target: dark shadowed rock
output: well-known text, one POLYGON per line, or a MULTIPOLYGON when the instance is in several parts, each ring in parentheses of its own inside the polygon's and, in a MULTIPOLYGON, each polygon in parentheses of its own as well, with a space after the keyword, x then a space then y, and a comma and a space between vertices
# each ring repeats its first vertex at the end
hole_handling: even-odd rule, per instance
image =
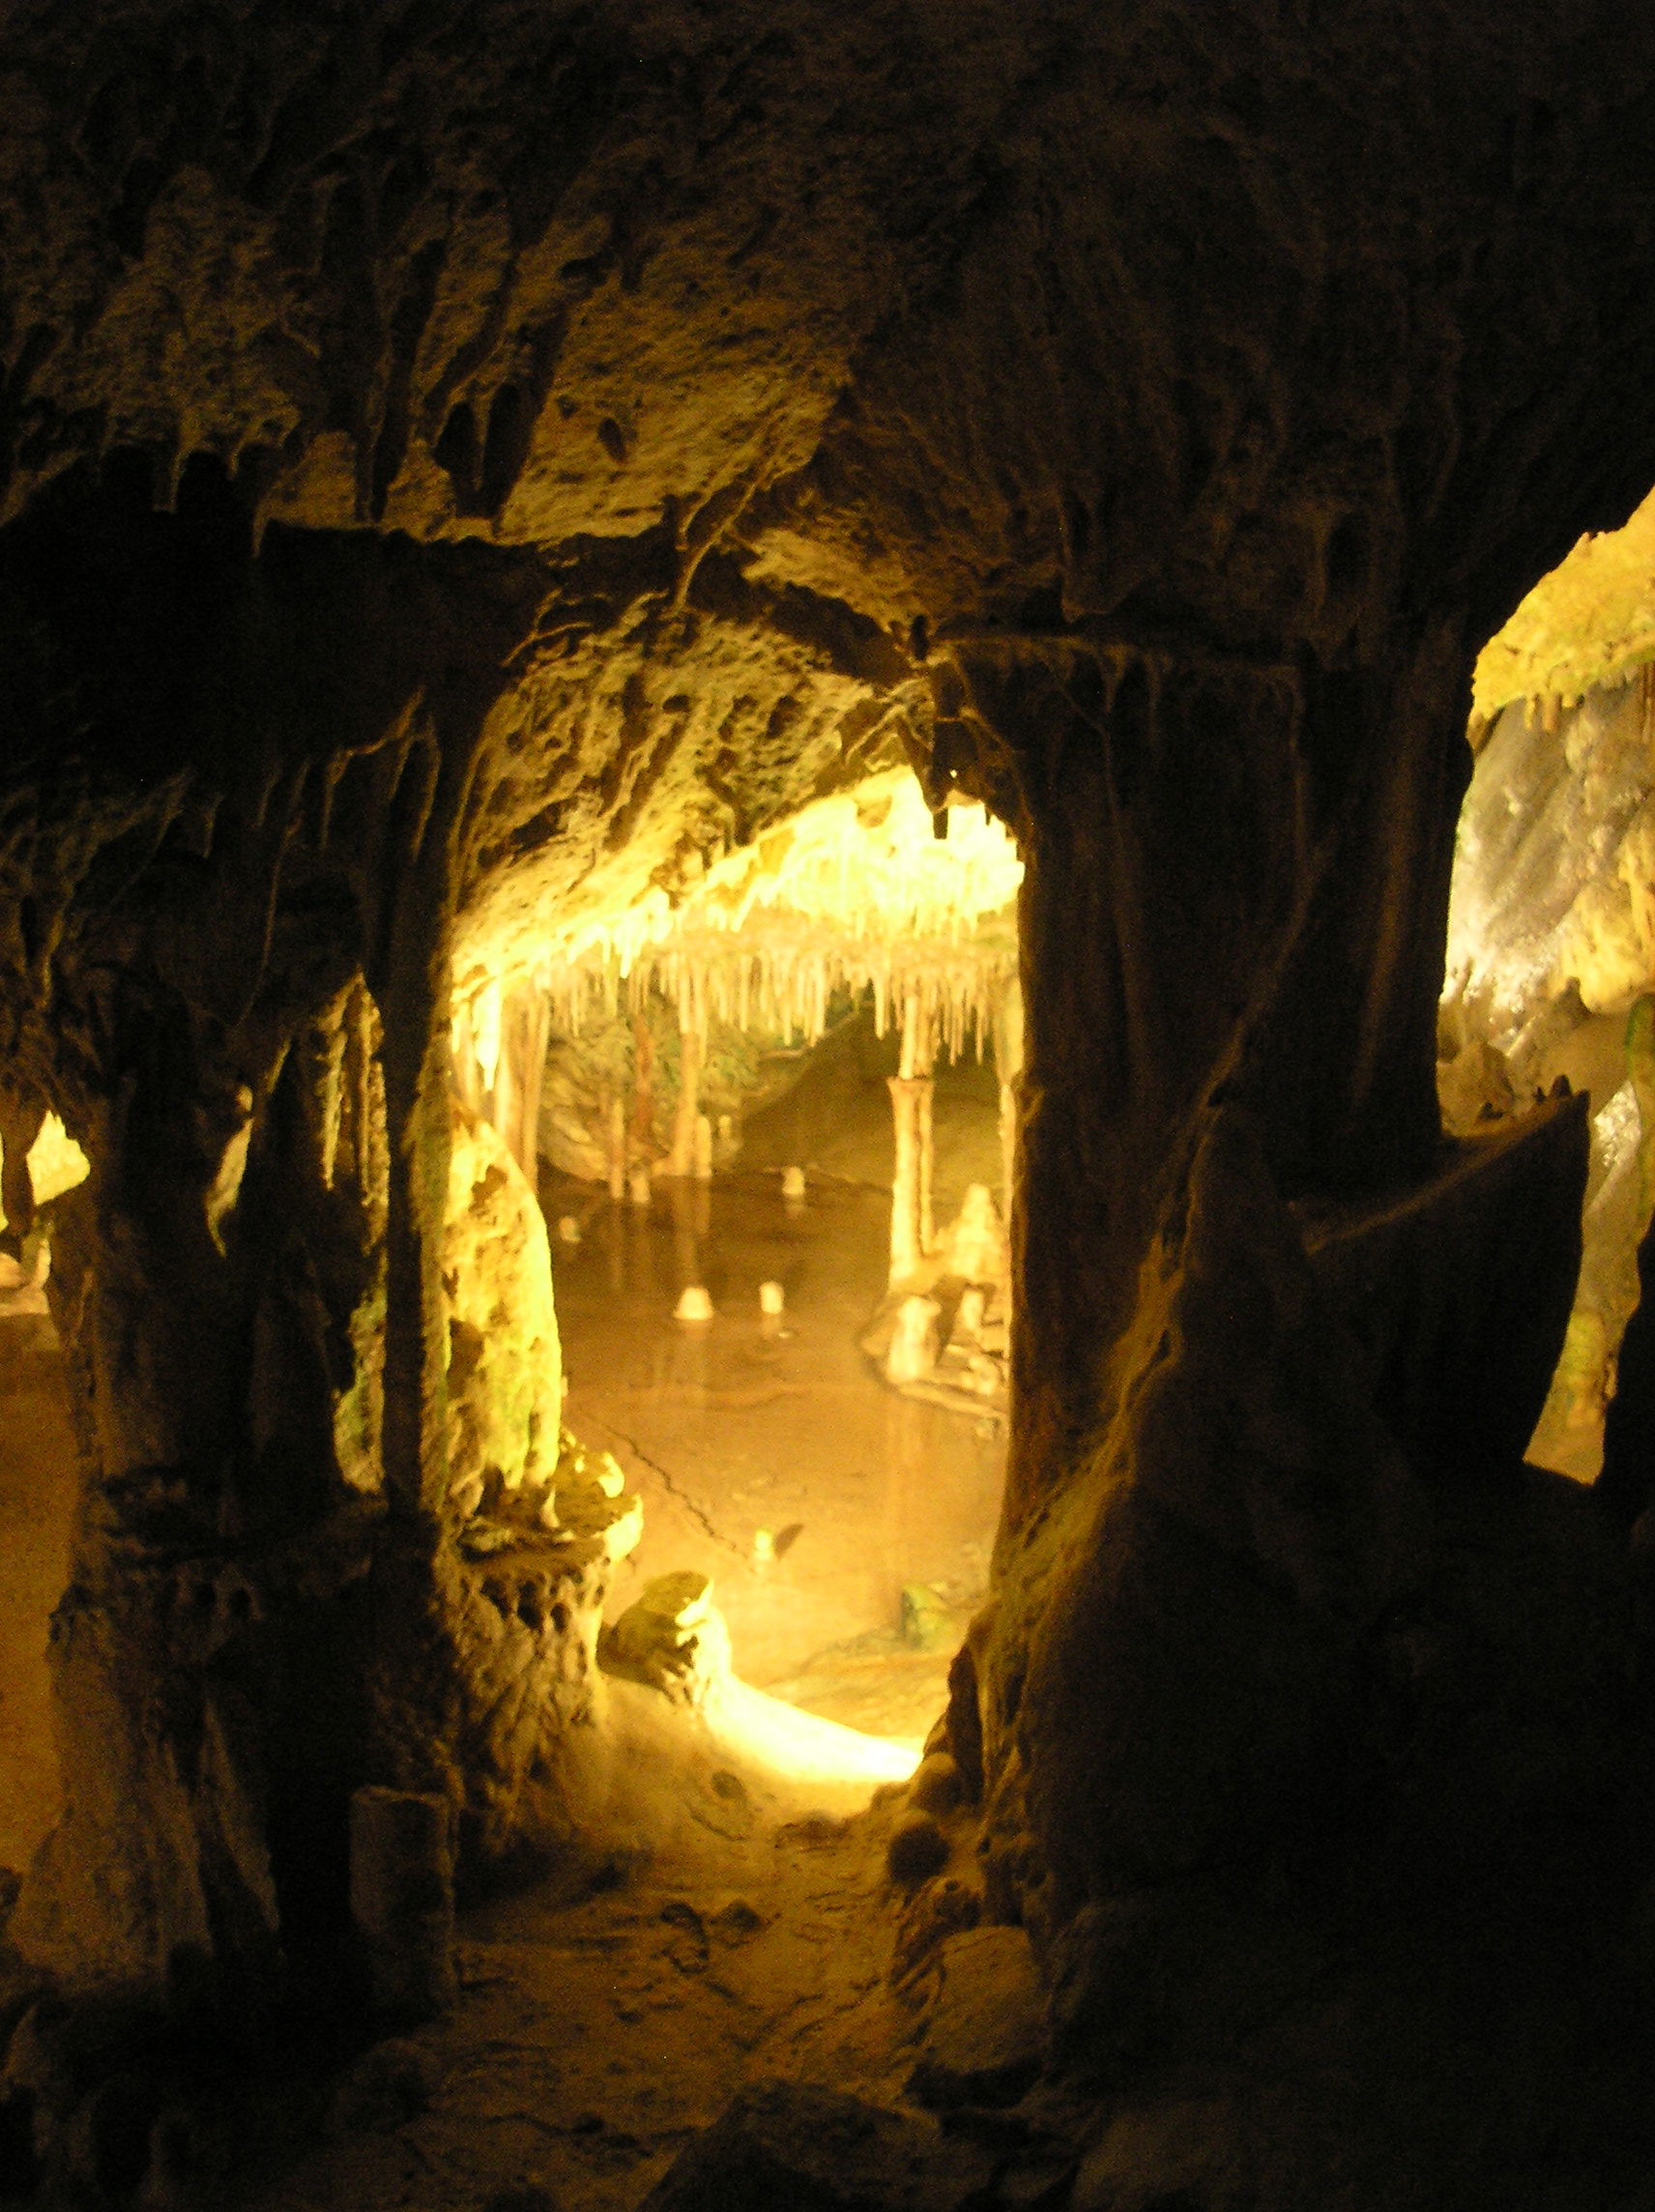
POLYGON ((926 1756, 913 1777, 910 1792, 913 1803, 917 1809, 935 1815, 944 1814, 958 1805, 964 1792, 960 1767, 954 1758, 944 1751, 926 1756))
POLYGON ((947 1936, 937 1952, 937 1989, 925 2023, 921 2052, 910 2081, 911 2092, 931 2107, 1011 2103, 1029 2087, 1038 2072, 1044 2048, 1042 1993, 1027 1933, 1023 1929, 991 1925, 947 1936))
POLYGON ((1563 1342, 1581 1254, 1581 1208, 1587 1172, 1588 1100, 1584 1094, 1553 1103, 1460 1145, 1439 1175, 1378 1206, 1316 1215, 1306 1222, 1306 1244, 1315 1276, 1361 1339, 1373 1402, 1423 1476, 1454 1475, 1519 1463, 1540 1415, 1563 1342))
POLYGON ((530 2181, 508 2185, 492 2193, 482 2205, 481 2212, 562 2212, 562 2201, 550 2187, 540 2182, 530 2181))
POLYGON ((379 2043, 358 2056, 339 2081, 333 2102, 333 2122, 338 2133, 395 2129, 428 2110, 439 2084, 442 2072, 433 2054, 413 2041, 397 2038, 379 2043))
POLYGON ((744 2089, 719 2121, 690 2145, 646 2199, 639 2212, 963 2212, 986 2200, 993 2168, 981 2147, 938 2134, 930 2124, 837 2093, 802 2084, 769 2081, 744 2089))
POLYGON ((916 1879, 938 1872, 946 1862, 949 1852, 947 1840, 937 1822, 928 1813, 916 1812, 901 1820, 892 1833, 887 1849, 887 1860, 892 1876, 899 1879, 916 1879))
POLYGON ((1595 1489, 1598 1496, 1619 1519, 1634 1520, 1648 1504, 1655 1480, 1655 1230, 1646 1228, 1638 1256, 1640 1303, 1627 1327, 1620 1349, 1616 1390, 1606 1414, 1603 1470, 1595 1489))

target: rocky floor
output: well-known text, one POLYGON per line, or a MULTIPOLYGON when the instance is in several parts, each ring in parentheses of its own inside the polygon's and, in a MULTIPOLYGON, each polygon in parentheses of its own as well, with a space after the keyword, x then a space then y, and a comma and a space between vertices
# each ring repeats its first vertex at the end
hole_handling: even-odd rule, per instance
POLYGON ((743 2082, 770 2077, 823 2083, 886 2104, 897 2100, 914 2055, 903 2040, 914 2023, 886 1984, 895 1898, 885 1865, 882 1819, 852 1821, 794 1811, 792 1818, 717 1837, 574 1896, 551 1886, 472 1910, 461 1926, 461 1999, 450 2017, 366 2052, 335 2091, 332 2138, 272 2186, 224 2196, 241 2212, 478 2212, 486 2204, 555 2205, 563 2212, 630 2212, 696 2132, 715 2120, 743 2082))

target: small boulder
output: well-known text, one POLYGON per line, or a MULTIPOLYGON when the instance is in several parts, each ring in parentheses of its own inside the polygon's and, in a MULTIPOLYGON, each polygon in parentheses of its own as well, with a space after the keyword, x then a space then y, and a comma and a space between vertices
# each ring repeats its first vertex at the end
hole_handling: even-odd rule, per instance
POLYGON ((764 1918, 751 1904, 740 1898, 734 1898, 711 1913, 707 1924, 716 1936, 725 1943, 736 1944, 745 1942, 762 1931, 764 1918))
POLYGON ((904 1644, 915 1649, 934 1651, 951 1650, 959 1641, 958 1625, 948 1602, 935 1589, 926 1584, 914 1583, 903 1586, 901 1591, 901 1633, 904 1644))
POLYGON ((986 2198, 994 2168, 991 2155, 979 2144, 941 2135, 926 2121, 863 2103, 855 2097, 799 2083, 763 2081, 742 2091, 718 2122, 690 2144, 644 2200, 639 2212, 949 2212, 986 2198))
POLYGON ((1012 2104, 1033 2083, 1044 2055, 1043 1995, 1028 1936, 1021 1928, 989 1925, 945 1937, 937 1953, 937 1988, 924 2026, 921 2053, 909 2084, 911 2093, 932 2108, 1012 2104))
POLYGON ((434 2055, 414 2041, 399 2038, 384 2041, 364 2051, 339 2079, 333 2100, 332 2114, 335 2132, 347 2133, 363 2130, 392 2131, 428 2110, 440 2083, 440 2069, 434 2055))
POLYGON ((893 1830, 887 1848, 887 1863, 891 1876, 900 1880, 915 1880, 940 1872, 949 1856, 949 1842, 934 1818, 923 1812, 915 1812, 903 1819, 893 1830))
POLYGON ((654 1578, 603 1638, 599 1651, 601 1663, 610 1671, 652 1685, 678 1703, 700 1706, 731 1674, 731 1653, 728 1628, 711 1602, 711 1579, 697 1571, 683 1570, 654 1578))
POLYGON ((944 1876, 922 1883, 914 1893, 902 1914, 892 1957, 891 1980, 899 1989, 914 1982, 945 1938, 976 1927, 981 1919, 982 1900, 980 1892, 951 1877, 944 1876))

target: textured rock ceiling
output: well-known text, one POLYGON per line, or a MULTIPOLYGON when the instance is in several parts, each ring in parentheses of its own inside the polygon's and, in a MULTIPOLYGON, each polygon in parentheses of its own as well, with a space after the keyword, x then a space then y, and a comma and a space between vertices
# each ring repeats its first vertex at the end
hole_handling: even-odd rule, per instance
POLYGON ((1655 473, 1648 438, 1625 427, 1645 357, 1635 279, 1650 233, 1641 97, 1652 29, 1640 11, 1343 6, 1320 15, 1266 0, 1099 9, 1089 0, 833 6, 818 0, 554 8, 522 0, 66 7, 15 7, 1 58, 6 514, 88 456, 136 447, 164 508, 204 453, 222 463, 252 526, 481 538, 538 557, 541 611, 504 703, 470 899, 473 947, 518 957, 549 912, 624 903, 650 876, 672 886, 775 816, 925 740, 938 645, 1010 634, 1360 663, 1423 590, 1462 598, 1490 628, 1533 576, 1536 517, 1617 519, 1655 473))
POLYGON ((1619 530, 1582 537, 1561 564, 1537 584, 1479 655, 1474 682, 1474 710, 1487 721, 1516 698, 1551 697, 1575 706, 1594 687, 1614 685, 1655 658, 1655 494, 1651 494, 1619 530))

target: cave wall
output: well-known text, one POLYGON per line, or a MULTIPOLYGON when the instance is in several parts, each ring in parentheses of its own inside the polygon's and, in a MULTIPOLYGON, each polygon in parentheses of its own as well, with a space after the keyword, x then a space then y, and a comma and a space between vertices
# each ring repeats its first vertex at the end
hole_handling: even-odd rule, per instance
MULTIPOLYGON (((1126 1860, 1061 1779, 1089 1740, 1099 1792, 1150 1725, 1165 1668, 1138 1673, 1117 1735, 1086 1737, 1077 1650, 1136 1648, 1123 1588, 1152 1555, 1199 1599, 1224 1580, 1208 1542, 1146 1552, 1160 1444, 1230 1363, 1323 1410, 1270 1412, 1248 1478, 1205 1413, 1189 1431, 1204 1515, 1276 1608, 1235 1616, 1269 1750, 1216 1780, 1194 1740, 1145 1783, 1156 1842, 1133 1877, 1221 1846, 1224 1805, 1303 1776, 1334 1708, 1283 1688, 1371 1633, 1408 1555, 1432 1425, 1400 1443, 1289 1207, 1374 1205, 1439 1167, 1432 1055, 1470 653, 1582 526, 1619 519, 1655 476, 1648 405, 1652 27, 1636 10, 1347 8, 1326 21, 1272 5, 1030 6, 632 5, 568 15, 508 0, 223 13, 111 3, 12 11, 3 50, 4 487, 0 618, 8 681, 0 951, 7 1069, 60 1112, 93 1168, 63 1227, 62 1308, 82 1413, 88 1509, 59 1638, 72 1773, 98 1697, 168 1855, 157 1872, 88 1771, 78 1801, 115 1880, 170 1902, 89 1947, 89 1968, 156 1980, 197 1952, 246 1972, 337 1895, 284 1906, 276 1837, 357 1775, 464 1798, 503 1680, 462 1631, 476 1601, 534 1637, 561 1600, 474 1590, 452 1504, 443 1260, 450 1128, 449 991, 525 961, 545 919, 692 880, 710 856, 904 748, 937 805, 958 785, 1016 826, 1029 864, 1014 1465, 995 1616, 975 1642, 1004 1908, 1060 1920, 1126 1860), (351 1653, 324 1756, 300 1730, 312 1685, 239 1674, 241 1551, 298 1544, 338 1578, 247 1597, 298 1642, 310 1607, 351 1653), (332 1100, 371 1004, 384 1120, 329 1163, 332 1100), (1232 1223, 1254 1221, 1265 1339, 1224 1351, 1244 1271, 1232 1223), (323 1533, 381 1496, 366 1549, 323 1533), (1332 1498, 1285 1504, 1335 1456, 1332 1498)), ((1579 1129, 1556 1116, 1513 1201, 1549 1267, 1579 1129)), ((68 1928, 46 1863, 31 1909, 68 1928)))

